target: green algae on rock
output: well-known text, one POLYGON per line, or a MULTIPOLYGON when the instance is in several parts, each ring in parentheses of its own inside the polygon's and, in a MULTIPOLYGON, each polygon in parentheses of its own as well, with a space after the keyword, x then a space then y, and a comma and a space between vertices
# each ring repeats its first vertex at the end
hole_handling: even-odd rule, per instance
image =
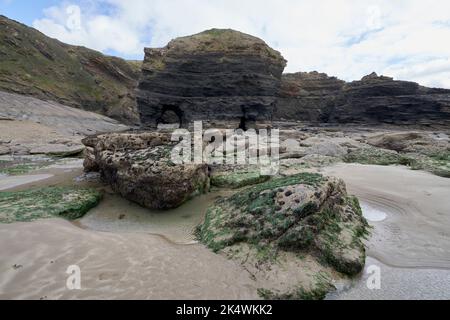
POLYGON ((84 189, 65 187, 50 187, 45 188, 14 192, 0 192, 0 223, 26 222, 40 219, 58 217, 73 220, 81 217, 98 204, 101 199, 101 193, 92 189, 84 189))
POLYGON ((364 218, 357 199, 347 195, 344 181, 312 173, 302 173, 296 175, 273 179, 267 182, 246 189, 228 198, 219 199, 213 206, 208 209, 204 223, 198 227, 197 233, 199 240, 216 252, 220 252, 234 258, 241 259, 244 265, 249 263, 264 266, 259 271, 266 277, 273 275, 269 271, 274 265, 273 260, 278 265, 283 265, 282 272, 293 277, 300 272, 299 268, 298 255, 308 255, 309 265, 315 265, 316 271, 310 276, 296 283, 277 284, 267 288, 262 288, 260 292, 276 292, 279 297, 301 298, 309 295, 313 298, 322 298, 324 294, 313 294, 317 288, 314 278, 321 272, 325 272, 329 275, 334 272, 350 276, 360 273, 363 269, 365 261, 365 248, 363 241, 368 234, 368 223, 364 218), (301 296, 292 293, 304 292, 301 296), (244 255, 238 253, 245 250, 244 255))
POLYGON ((347 163, 355 163, 375 165, 407 165, 411 162, 409 158, 395 151, 391 150, 383 149, 372 147, 366 147, 350 151, 349 154, 344 157, 344 161, 347 163))
POLYGON ((441 177, 450 178, 450 151, 441 151, 443 152, 438 152, 427 155, 419 154, 407 154, 411 159, 411 168, 414 170, 424 170, 434 174, 441 177))
POLYGON ((422 151, 404 153, 391 150, 372 147, 368 147, 350 151, 348 155, 343 158, 346 163, 357 163, 371 165, 383 165, 387 166, 392 165, 404 165, 409 167, 414 170, 423 170, 442 177, 450 177, 450 152, 445 150, 430 152, 431 153, 422 151))
POLYGON ((0 174, 11 175, 21 175, 29 172, 39 168, 30 164, 16 164, 18 165, 6 166, 4 168, 0 168, 0 174))
POLYGON ((237 171, 235 172, 219 172, 211 174, 211 185, 216 187, 223 188, 229 188, 236 189, 265 182, 269 180, 271 176, 263 175, 258 171, 237 171))

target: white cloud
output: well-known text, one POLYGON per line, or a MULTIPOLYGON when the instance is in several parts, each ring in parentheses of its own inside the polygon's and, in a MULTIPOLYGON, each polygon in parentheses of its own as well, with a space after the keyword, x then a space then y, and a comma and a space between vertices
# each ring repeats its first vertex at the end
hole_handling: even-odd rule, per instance
POLYGON ((71 44, 81 45, 101 51, 113 50, 124 55, 131 55, 143 51, 144 44, 139 39, 139 35, 134 28, 127 25, 126 21, 102 14, 85 14, 82 9, 77 5, 69 4, 65 4, 58 7, 50 7, 44 11, 45 18, 34 21, 33 26, 49 36, 71 44))
POLYGON ((142 56, 144 46, 159 47, 176 37, 195 33, 215 27, 235 29, 258 36, 280 51, 289 62, 286 72, 318 70, 348 80, 358 79, 373 71, 400 79, 417 81, 427 85, 450 87, 449 78, 450 40, 450 1, 444 0, 423 1, 419 0, 324 0, 320 1, 282 0, 89 0, 78 6, 68 3, 47 9, 43 19, 35 21, 34 26, 45 33, 66 42, 83 45, 102 51, 112 50, 124 56, 142 56), (106 4, 109 10, 102 10, 106 4))

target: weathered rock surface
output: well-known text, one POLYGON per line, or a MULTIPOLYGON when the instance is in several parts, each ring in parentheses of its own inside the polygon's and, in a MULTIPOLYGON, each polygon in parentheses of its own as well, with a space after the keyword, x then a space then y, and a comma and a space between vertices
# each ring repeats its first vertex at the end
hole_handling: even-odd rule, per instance
POLYGON ((149 208, 156 209, 168 209, 177 207, 194 196, 202 193, 209 188, 208 166, 204 165, 189 164, 183 165, 176 165, 171 160, 171 154, 174 144, 170 140, 170 135, 152 132, 145 133, 126 133, 106 134, 87 138, 82 141, 88 148, 87 156, 85 162, 86 171, 99 170, 104 180, 117 192, 127 199, 149 208))
POLYGON ((160 123, 179 123, 183 126, 189 126, 193 120, 206 120, 212 125, 217 122, 223 123, 232 128, 252 126, 256 123, 271 122, 282 73, 286 64, 280 53, 272 49, 260 39, 232 30, 213 29, 192 36, 175 39, 162 49, 147 49, 137 97, 142 124, 153 127, 160 123))
POLYGON ((416 83, 404 81, 396 81, 391 78, 378 75, 374 73, 363 78, 359 81, 348 83, 326 75, 314 72, 310 73, 287 74, 283 76, 281 93, 277 105, 276 119, 286 119, 317 123, 346 123, 370 125, 382 124, 428 126, 450 126, 450 90, 427 88, 416 83))
POLYGON ((275 118, 279 120, 298 120, 308 122, 315 122, 317 123, 328 122, 335 105, 339 104, 340 94, 343 89, 345 82, 334 77, 330 77, 323 73, 314 72, 310 73, 302 72, 291 74, 284 74, 282 78, 282 84, 275 114, 275 118))
POLYGON ((63 104, 86 110, 98 112, 127 123, 132 124, 139 122, 134 92, 140 73, 140 63, 134 62, 129 62, 119 58, 106 56, 98 52, 82 47, 68 45, 48 37, 36 30, 0 15, 0 90, 31 96, 44 100, 57 101, 63 104))
POLYGON ((117 121, 99 114, 65 106, 55 102, 49 102, 26 96, 8 93, 0 91, 0 114, 5 120, 0 120, 0 154, 50 154, 62 156, 76 154, 82 152, 84 147, 80 140, 86 136, 102 132, 121 131, 128 130, 127 126, 121 124, 117 121))
POLYGON ((51 187, 15 192, 8 192, 2 191, 0 194, 0 223, 26 222, 41 219, 59 217, 74 220, 83 216, 100 202, 102 196, 98 191, 91 189, 85 189, 66 187, 51 187))
POLYGON ((215 187, 236 189, 241 188, 247 186, 258 184, 269 180, 271 176, 262 175, 260 169, 259 171, 257 167, 252 169, 250 168, 242 170, 243 169, 236 169, 213 171, 211 174, 211 185, 215 187))
POLYGON ((362 240, 367 233, 368 224, 363 217, 357 198, 348 196, 343 181, 317 174, 302 173, 297 175, 274 179, 270 181, 244 190, 230 197, 219 200, 209 209, 204 223, 198 230, 199 239, 213 250, 223 252, 232 258, 242 259, 244 266, 254 269, 255 256, 270 258, 268 263, 259 262, 260 267, 255 276, 265 278, 265 284, 272 283, 271 279, 274 275, 271 267, 280 269, 276 275, 278 283, 270 287, 263 287, 265 292, 276 292, 275 296, 297 298, 292 292, 327 291, 329 287, 316 288, 311 282, 323 269, 312 270, 314 275, 298 283, 294 282, 304 271, 295 262, 301 254, 331 266, 337 271, 349 275, 354 275, 362 271, 365 261, 365 250, 362 240), (277 256, 283 256, 282 260, 277 260, 277 256))

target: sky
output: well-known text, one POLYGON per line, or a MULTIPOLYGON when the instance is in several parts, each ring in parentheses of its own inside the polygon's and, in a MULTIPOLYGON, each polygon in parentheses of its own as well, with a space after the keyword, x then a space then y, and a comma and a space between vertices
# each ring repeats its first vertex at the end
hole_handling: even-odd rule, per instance
POLYGON ((163 47, 173 38, 197 33, 212 28, 231 28, 262 38, 272 47, 281 52, 288 62, 285 72, 312 71, 324 72, 347 81, 357 80, 374 71, 397 79, 414 81, 428 86, 450 88, 450 1, 446 0, 143 0, 83 0, 79 1, 63 0, 0 0, 0 13, 37 29, 49 36, 67 43, 84 46, 128 59, 143 59, 143 47, 163 47))

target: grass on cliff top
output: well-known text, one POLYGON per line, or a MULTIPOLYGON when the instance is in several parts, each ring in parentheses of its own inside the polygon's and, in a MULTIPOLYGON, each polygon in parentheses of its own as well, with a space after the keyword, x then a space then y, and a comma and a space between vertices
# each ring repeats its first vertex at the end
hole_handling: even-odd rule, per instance
POLYGON ((50 187, 45 188, 14 192, 0 192, 0 223, 27 222, 45 218, 60 217, 71 220, 77 219, 81 217, 98 204, 101 199, 101 194, 97 191, 90 189, 82 189, 66 187, 50 187))
POLYGON ((263 40, 251 35, 230 29, 210 29, 194 35, 177 38, 170 43, 170 48, 187 52, 194 51, 208 52, 221 51, 230 51, 243 50, 251 52, 259 51, 260 54, 279 61, 283 62, 284 60, 280 53, 267 45, 263 40))

